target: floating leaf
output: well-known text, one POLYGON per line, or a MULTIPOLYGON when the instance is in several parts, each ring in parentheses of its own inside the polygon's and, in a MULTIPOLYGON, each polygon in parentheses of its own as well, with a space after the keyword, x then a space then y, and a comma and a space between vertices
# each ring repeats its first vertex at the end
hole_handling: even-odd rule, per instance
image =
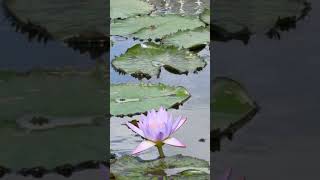
POLYGON ((134 16, 146 14, 150 13, 153 9, 153 6, 141 0, 111 0, 110 3, 110 17, 113 19, 120 18, 122 19, 134 16))
POLYGON ((125 155, 116 161, 115 163, 111 164, 111 174, 112 178, 117 179, 125 180, 134 179, 146 179, 147 176, 149 179, 160 178, 181 179, 189 179, 206 180, 210 179, 209 172, 209 164, 207 161, 199 159, 192 157, 179 155, 168 157, 160 159, 145 161, 137 157, 125 155))
POLYGON ((71 0, 5 0, 4 4, 11 16, 16 20, 23 31, 30 31, 30 33, 48 33, 56 39, 65 39, 85 34, 88 32, 96 32, 95 35, 99 35, 102 34, 101 39, 106 38, 107 32, 107 28, 106 9, 108 1, 102 0, 81 0, 77 1, 71 0))
POLYGON ((159 45, 152 43, 146 43, 142 44, 138 44, 128 49, 126 53, 120 56, 115 58, 112 62, 113 67, 117 70, 121 72, 130 74, 135 77, 141 78, 145 77, 150 78, 153 76, 159 76, 161 68, 162 67, 169 71, 173 73, 180 74, 186 74, 191 71, 191 72, 195 72, 200 70, 206 66, 206 62, 196 54, 190 52, 186 50, 179 50, 178 48, 171 46, 165 46, 159 45))
MULTIPOLYGON (((238 129, 243 125, 250 121, 253 116, 257 112, 258 108, 255 102, 251 98, 243 87, 237 82, 227 78, 219 77, 214 80, 213 85, 213 99, 212 103, 213 111, 213 124, 214 130, 216 130, 219 136, 225 133, 225 135, 231 135, 238 129)), ((216 136, 212 138, 217 138, 216 136)))
POLYGON ((136 37, 142 39, 154 39, 161 38, 167 35, 178 32, 180 30, 190 30, 206 25, 200 21, 198 17, 185 16, 175 15, 164 15, 162 16, 150 16, 132 17, 127 19, 121 20, 116 20, 111 23, 111 35, 125 36, 129 36, 136 37))
POLYGON ((210 33, 209 28, 207 28, 201 27, 194 30, 181 31, 170 35, 165 37, 162 41, 163 44, 168 45, 172 45, 182 48, 180 47, 184 48, 191 49, 191 50, 196 49, 203 47, 204 47, 209 43, 210 39, 210 33))
POLYGON ((200 15, 200 19, 207 24, 210 24, 210 9, 205 9, 200 15))
POLYGON ((267 31, 271 28, 273 28, 278 18, 294 17, 298 18, 305 7, 305 1, 301 0, 271 0, 267 1, 261 0, 251 0, 253 1, 241 0, 237 1, 231 0, 217 0, 213 2, 214 12, 212 17, 214 24, 220 27, 225 29, 229 32, 234 33, 240 31, 247 26, 250 32, 263 32, 267 31))
POLYGON ((184 103, 190 96, 189 92, 185 88, 181 87, 175 87, 167 86, 163 84, 112 84, 110 90, 110 111, 111 115, 118 116, 133 115, 146 112, 151 109, 157 109, 161 106, 168 108, 177 108, 179 105, 184 103))
POLYGON ((40 70, 27 73, 16 73, 8 71, 5 73, 0 73, 0 106, 1 110, 0 119, 0 166, 9 168, 13 173, 26 174, 32 174, 38 176, 52 172, 60 173, 77 171, 86 169, 91 163, 81 165, 80 163, 92 160, 97 161, 104 161, 106 149, 100 144, 106 142, 106 122, 105 118, 106 108, 106 95, 105 91, 106 87, 103 78, 102 73, 99 69, 92 71, 50 71, 40 70))

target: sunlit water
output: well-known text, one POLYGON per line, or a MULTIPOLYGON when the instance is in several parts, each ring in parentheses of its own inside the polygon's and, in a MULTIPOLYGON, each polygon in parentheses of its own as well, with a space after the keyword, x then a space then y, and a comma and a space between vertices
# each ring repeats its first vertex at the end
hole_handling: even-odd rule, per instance
MULTIPOLYGON (((209 148, 210 140, 209 136, 210 132, 210 72, 209 52, 208 48, 199 53, 205 58, 208 64, 204 69, 196 74, 190 73, 188 76, 171 74, 164 69, 161 70, 160 78, 153 78, 149 80, 143 80, 143 82, 156 83, 162 83, 174 86, 184 86, 191 93, 192 97, 177 110, 170 110, 175 116, 182 115, 187 116, 188 120, 186 124, 174 135, 176 137, 186 144, 187 148, 183 149, 166 146, 164 150, 167 155, 171 155, 180 154, 192 156, 207 160, 209 161, 210 157, 209 148), (204 137, 205 142, 200 142, 198 141, 204 137)), ((112 117, 110 122, 111 146, 112 152, 118 155, 130 154, 134 148, 143 140, 139 137, 135 137, 133 132, 123 125, 122 124, 133 119, 137 119, 140 117, 138 116, 130 118, 122 118, 112 117)), ((111 60, 115 56, 117 56, 123 53, 135 43, 140 43, 139 41, 127 40, 122 40, 122 38, 114 38, 114 40, 118 40, 111 49, 111 60)), ((139 83, 142 82, 128 75, 120 75, 111 68, 111 83, 139 83)), ((142 158, 147 159, 157 158, 158 154, 156 148, 147 151, 141 155, 142 158)))

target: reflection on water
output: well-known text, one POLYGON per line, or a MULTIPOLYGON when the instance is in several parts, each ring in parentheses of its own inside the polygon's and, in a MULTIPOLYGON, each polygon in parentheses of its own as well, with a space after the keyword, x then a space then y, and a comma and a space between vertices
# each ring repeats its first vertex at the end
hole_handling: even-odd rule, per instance
POLYGON ((172 14, 170 13, 185 15, 197 15, 201 13, 205 8, 209 8, 210 2, 210 0, 159 0, 148 0, 150 3, 155 5, 157 10, 157 13, 172 14))
POLYGON ((215 43, 214 50, 215 65, 214 70, 216 76, 227 76, 239 81, 250 91, 261 107, 260 111, 255 117, 253 121, 239 131, 237 133, 232 142, 224 141, 220 152, 212 154, 215 165, 214 174, 222 174, 225 168, 232 167, 236 175, 246 175, 247 179, 257 179, 261 180, 282 179, 298 180, 303 179, 314 179, 319 177, 318 168, 318 152, 320 152, 318 111, 319 107, 319 87, 317 83, 319 75, 319 39, 317 38, 320 27, 318 22, 320 17, 319 11, 320 5, 318 1, 312 0, 313 9, 304 21, 298 22, 296 30, 282 34, 281 41, 271 40, 263 36, 256 36, 246 47, 239 42, 233 41, 226 43, 215 43))
MULTIPOLYGON (((174 135, 186 144, 187 144, 187 148, 183 149, 166 146, 164 150, 167 155, 172 155, 179 154, 188 155, 207 160, 209 161, 210 157, 209 149, 210 145, 210 135, 209 137, 210 129, 210 94, 209 90, 210 86, 210 79, 208 78, 210 75, 210 65, 209 65, 197 74, 179 75, 172 74, 164 69, 161 70, 161 73, 159 78, 154 77, 149 80, 140 81, 129 75, 118 74, 111 66, 111 83, 137 83, 141 82, 156 83, 162 83, 175 86, 184 86, 191 93, 192 97, 177 110, 169 110, 176 116, 183 115, 188 117, 188 122, 174 135), (197 134, 189 132, 197 132, 197 134), (204 138, 204 141, 199 140, 204 138)), ((126 154, 130 154, 134 148, 138 145, 142 138, 134 136, 134 133, 122 124, 135 118, 139 118, 139 116, 135 116, 131 118, 122 118, 112 117, 110 123, 111 130, 110 134, 111 152, 119 156, 126 154)), ((129 40, 117 37, 113 37, 112 41, 116 41, 110 51, 111 59, 125 52, 127 48, 131 47, 135 44, 141 42, 128 39, 129 40)), ((145 159, 152 159, 157 157, 157 151, 155 148, 142 153, 141 157, 145 159)), ((200 52, 200 55, 205 58, 208 64, 210 64, 209 48, 207 48, 200 52)))

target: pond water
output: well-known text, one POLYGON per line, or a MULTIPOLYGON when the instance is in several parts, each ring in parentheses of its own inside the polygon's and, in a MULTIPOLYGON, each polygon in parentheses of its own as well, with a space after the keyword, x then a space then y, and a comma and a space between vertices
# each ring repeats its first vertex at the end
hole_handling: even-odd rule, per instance
MULTIPOLYGON (((172 155, 179 154, 188 155, 209 161, 210 157, 209 147, 210 141, 209 133, 210 129, 210 58, 208 47, 199 53, 207 62, 206 68, 196 74, 182 75, 174 75, 163 69, 159 78, 153 78, 149 80, 145 80, 142 82, 163 83, 176 86, 184 86, 191 93, 192 97, 177 110, 169 110, 175 115, 183 115, 188 117, 188 121, 178 132, 175 136, 187 145, 187 149, 171 148, 166 146, 164 150, 167 155, 172 155), (200 142, 199 139, 204 139, 204 142, 200 142)), ((45 43, 41 43, 34 40, 29 40, 27 35, 15 32, 15 27, 11 26, 11 22, 5 15, 4 10, 0 7, 0 47, 1 51, 0 70, 11 70, 25 72, 37 68, 52 69, 70 67, 80 69, 87 69, 95 66, 97 61, 106 61, 107 57, 103 56, 93 60, 88 54, 82 54, 73 50, 60 42, 52 41, 45 43)), ((111 148, 113 152, 120 156, 125 154, 129 154, 141 139, 134 136, 131 131, 121 124, 132 118, 115 118, 113 117, 110 122, 111 132, 111 148)), ((199 0, 195 1, 187 1, 183 3, 174 3, 171 10, 160 10, 159 13, 174 12, 179 11, 179 13, 198 14, 203 8, 203 2, 199 0)), ((115 39, 116 44, 111 48, 111 59, 115 56, 123 53, 136 42, 130 39, 128 40, 115 39)), ((128 75, 120 75, 110 67, 111 71, 110 73, 111 83, 136 83, 140 81, 128 75)), ((102 178, 102 173, 98 170, 87 170, 74 174, 70 179, 98 179, 102 178)), ((154 149, 143 154, 142 157, 148 159, 155 158, 156 154, 154 149)), ((4 177, 3 179, 35 179, 30 177, 26 178, 11 174, 4 177)), ((46 179, 67 179, 57 175, 51 174, 46 176, 46 179)), ((209 1, 205 1, 206 7, 209 1)))
MULTIPOLYGON (((171 155, 180 154, 194 156, 209 161, 210 159, 209 147, 210 143, 210 90, 210 67, 208 63, 206 68, 196 74, 182 75, 178 75, 172 74, 163 69, 162 70, 159 78, 153 78, 149 80, 143 80, 143 82, 158 83, 162 83, 174 86, 182 86, 188 89, 192 96, 189 100, 182 105, 178 110, 170 110, 175 116, 182 115, 186 116, 188 119, 187 123, 174 135, 186 144, 187 148, 183 149, 177 148, 171 148, 167 145, 164 150, 167 155, 171 155), (205 142, 199 142, 200 138, 205 138, 205 142)), ((110 123, 111 130, 110 137, 112 152, 118 155, 130 154, 142 139, 138 137, 134 137, 134 133, 122 124, 133 119, 139 119, 139 116, 130 117, 122 118, 112 117, 110 123)), ((117 41, 111 49, 111 58, 125 52, 127 48, 131 47, 135 42, 131 40, 126 40, 124 41, 117 41)), ((120 74, 111 68, 111 83, 139 83, 140 81, 128 75, 118 75, 120 74)), ((151 151, 146 151, 141 157, 148 159, 156 158, 158 156, 156 148, 151 151)), ((209 52, 207 48, 200 53, 207 61, 209 63, 209 52)))
POLYGON ((230 77, 242 83, 261 107, 260 111, 251 122, 237 132, 232 141, 224 140, 221 146, 221 151, 213 153, 211 157, 215 165, 213 174, 220 175, 227 168, 232 167, 236 176, 244 175, 250 180, 290 179, 290 180, 313 179, 319 177, 318 166, 318 154, 320 150, 319 132, 320 125, 318 116, 319 104, 319 93, 320 87, 317 82, 320 74, 319 51, 320 43, 318 37, 320 29, 319 19, 320 15, 320 1, 310 0, 313 9, 308 18, 298 23, 297 29, 281 34, 281 40, 271 40, 263 36, 258 35, 252 38, 247 46, 238 41, 232 41, 225 43, 214 43, 213 75, 230 77))
MULTIPOLYGON (((110 66, 111 71, 110 74, 111 83, 138 83, 142 82, 147 83, 162 83, 174 86, 183 86, 190 92, 191 98, 176 110, 174 109, 168 110, 176 116, 181 115, 186 116, 188 119, 187 123, 174 135, 188 146, 184 149, 180 148, 174 148, 167 146, 164 147, 165 154, 169 156, 177 154, 181 154, 195 157, 209 161, 210 159, 210 153, 209 149, 210 143, 210 74, 210 53, 208 47, 207 47, 198 53, 206 60, 207 66, 201 71, 196 74, 190 73, 187 75, 178 75, 167 72, 163 67, 161 71, 159 78, 154 77, 148 80, 145 79, 141 81, 136 79, 129 75, 124 75, 117 72, 110 66), (205 142, 200 142, 199 139, 205 139, 205 142)), ((112 117, 110 123, 110 144, 111 152, 119 156, 126 154, 130 154, 132 151, 141 141, 141 137, 135 137, 133 132, 123 125, 124 123, 133 119, 139 119, 139 116, 135 116, 131 118, 127 117, 124 118, 112 117)), ((200 14, 196 11, 208 7, 209 1, 194 1, 183 1, 182 10, 180 1, 164 1, 156 13, 200 14)), ((141 42, 130 39, 126 39, 119 37, 112 37, 114 44, 110 51, 110 62, 116 57, 126 52, 126 50, 136 44, 141 42)), ((156 147, 141 154, 142 159, 154 159, 158 157, 158 153, 156 147)), ((156 2, 151 0, 151 3, 156 2)))

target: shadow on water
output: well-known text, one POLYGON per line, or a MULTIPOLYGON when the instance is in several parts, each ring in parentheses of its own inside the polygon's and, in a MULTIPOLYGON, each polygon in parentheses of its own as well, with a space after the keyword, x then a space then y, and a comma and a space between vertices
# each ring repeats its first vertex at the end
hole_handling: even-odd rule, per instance
POLYGON ((212 153, 212 157, 215 163, 214 174, 222 174, 225 168, 232 167, 236 174, 246 175, 247 179, 267 180, 272 179, 288 179, 292 180, 307 179, 313 179, 319 177, 318 170, 318 152, 320 152, 318 111, 319 107, 319 86, 316 82, 318 81, 320 64, 318 60, 319 54, 318 50, 319 44, 318 33, 320 29, 319 22, 320 15, 319 11, 320 5, 318 1, 312 0, 312 10, 304 21, 299 22, 295 31, 281 34, 281 41, 274 41, 262 36, 255 36, 246 46, 234 40, 227 43, 215 43, 214 50, 215 63, 213 70, 215 76, 228 76, 243 84, 262 108, 253 121, 238 131, 232 142, 222 141, 223 149, 219 152, 212 153))

